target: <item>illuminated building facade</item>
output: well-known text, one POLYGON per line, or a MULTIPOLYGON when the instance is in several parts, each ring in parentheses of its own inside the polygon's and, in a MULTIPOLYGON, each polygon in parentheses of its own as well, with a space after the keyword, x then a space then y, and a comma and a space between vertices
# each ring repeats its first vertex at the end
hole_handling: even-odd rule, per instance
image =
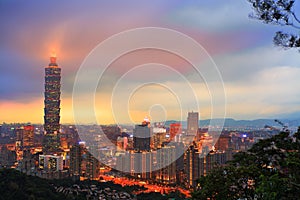
POLYGON ((153 174, 152 173, 154 164, 153 163, 153 154, 154 153, 145 151, 141 152, 127 151, 129 152, 124 152, 120 153, 117 157, 116 164, 116 168, 117 170, 126 174, 132 174, 130 175, 136 178, 151 179, 153 174))
POLYGON ((43 147, 44 147, 43 151, 46 153, 52 153, 57 151, 59 147, 59 139, 58 135, 60 127, 60 93, 61 83, 60 85, 61 77, 61 68, 57 65, 56 61, 56 57, 50 57, 50 63, 45 69, 45 90, 44 94, 45 98, 44 103, 45 108, 44 109, 44 124, 45 138, 43 147))
POLYGON ((151 139, 153 140, 153 147, 154 149, 161 148, 163 143, 166 141, 166 129, 164 128, 154 127, 152 130, 153 135, 151 139))
POLYGON ((100 171, 100 164, 98 160, 88 151, 86 153, 86 160, 85 165, 86 163, 85 172, 85 178, 87 178, 93 180, 100 178, 99 177, 100 171))
POLYGON ((173 123, 171 124, 170 125, 170 132, 169 130, 170 135, 170 139, 171 141, 175 139, 173 138, 175 138, 177 134, 181 134, 182 130, 181 124, 179 123, 173 123))
POLYGON ((213 144, 213 137, 207 133, 205 133, 200 137, 200 141, 197 144, 199 152, 201 152, 203 154, 208 154, 210 151, 214 149, 213 144))
POLYGON ((25 126, 24 127, 23 143, 24 148, 25 147, 33 147, 34 145, 34 126, 32 125, 27 125, 25 126))
POLYGON ((19 127, 15 129, 16 139, 16 148, 18 149, 22 149, 23 145, 24 128, 25 127, 19 127))
POLYGON ((61 148, 65 151, 68 151, 72 146, 80 141, 79 136, 77 130, 75 126, 72 126, 62 125, 59 133, 60 143, 61 148))
POLYGON ((19 149, 30 148, 34 146, 34 126, 32 125, 27 125, 15 129, 16 137, 16 145, 17 149, 19 149))
POLYGON ((223 151, 223 152, 228 150, 231 146, 231 137, 227 135, 221 135, 218 139, 216 143, 215 144, 215 149, 218 151, 223 151))
POLYGON ((0 168, 10 168, 14 165, 17 158, 17 155, 15 150, 15 145, 13 144, 3 144, 5 145, 0 145, 0 168))
POLYGON ((201 178, 200 177, 200 171, 199 167, 200 159, 200 153, 197 151, 199 150, 192 145, 191 145, 186 152, 186 156, 185 163, 186 161, 185 168, 185 172, 187 176, 186 179, 187 177, 188 186, 190 186, 194 187, 196 184, 197 179, 201 178))
POLYGON ((131 166, 131 154, 134 152, 127 151, 125 152, 121 152, 123 153, 118 154, 116 162, 116 169, 119 171, 127 173, 133 172, 133 173, 135 172, 130 170, 132 169, 131 166))
POLYGON ((118 152, 123 151, 125 151, 127 147, 128 142, 128 138, 126 137, 118 137, 117 140, 117 150, 118 152))
POLYGON ((70 175, 73 176, 78 176, 78 178, 81 174, 81 169, 82 155, 84 150, 84 146, 79 144, 75 144, 70 150, 70 168, 69 166, 70 171, 70 175))
POLYGON ((232 160, 232 151, 221 152, 219 151, 210 151, 207 155, 206 151, 205 153, 200 153, 198 149, 193 145, 191 145, 188 149, 185 154, 185 172, 188 185, 186 186, 191 187, 196 187, 197 185, 197 181, 201 176, 205 176, 213 169, 218 166, 221 166, 226 164, 226 162, 232 160))
POLYGON ((130 160, 133 161, 129 164, 131 164, 130 169, 131 175, 132 175, 137 178, 150 179, 152 178, 152 171, 153 159, 152 154, 153 153, 144 151, 144 152, 139 153, 131 152, 130 155, 130 160))
POLYGON ((63 170, 63 158, 62 156, 48 155, 39 155, 39 168, 43 170, 50 171, 59 171, 63 170))
POLYGON ((156 180, 159 182, 166 184, 171 184, 176 182, 176 161, 175 163, 176 157, 176 151, 175 146, 165 146, 163 147, 157 151, 157 166, 158 170, 156 174, 156 180))
POLYGON ((99 178, 100 168, 100 163, 87 149, 84 142, 79 142, 79 143, 73 146, 70 150, 70 174, 72 177, 79 178, 79 177, 91 179, 95 179, 99 178))

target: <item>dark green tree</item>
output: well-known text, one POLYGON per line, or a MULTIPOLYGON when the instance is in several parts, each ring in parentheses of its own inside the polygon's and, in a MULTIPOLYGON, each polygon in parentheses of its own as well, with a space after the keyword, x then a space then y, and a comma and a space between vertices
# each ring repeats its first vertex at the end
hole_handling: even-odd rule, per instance
POLYGON ((225 166, 216 168, 205 177, 201 177, 198 182, 200 188, 193 193, 193 198, 196 199, 240 199, 297 199, 300 195, 300 177, 299 173, 300 165, 300 128, 297 132, 291 137, 289 132, 283 132, 268 139, 262 140, 255 144, 253 146, 249 151, 237 153, 234 157, 234 159, 225 166))
POLYGON ((18 171, 11 169, 0 169, 0 199, 7 200, 25 199, 40 200, 61 200, 59 199, 67 200, 64 195, 56 192, 53 186, 49 184, 47 180, 38 177, 28 176, 18 171))
POLYGON ((252 18, 260 20, 264 22, 264 23, 283 26, 292 28, 287 32, 285 31, 277 31, 273 39, 274 44, 278 46, 282 47, 286 49, 291 48, 297 48, 300 52, 300 32, 299 34, 300 28, 300 19, 297 15, 295 7, 295 0, 247 0, 251 3, 254 12, 249 15, 252 18), (293 29, 298 33, 292 33, 289 31, 293 29))

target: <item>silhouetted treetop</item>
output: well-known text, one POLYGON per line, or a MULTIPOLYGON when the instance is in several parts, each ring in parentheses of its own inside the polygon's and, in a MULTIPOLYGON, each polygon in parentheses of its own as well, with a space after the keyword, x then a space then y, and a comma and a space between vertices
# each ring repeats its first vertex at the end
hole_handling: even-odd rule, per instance
MULTIPOLYGON (((300 31, 300 19, 295 10, 295 0, 247 0, 251 3, 254 12, 249 15, 251 19, 252 18, 260 20, 265 23, 270 24, 290 27, 295 30, 300 31)), ((300 46, 300 33, 290 33, 282 31, 277 31, 273 39, 274 44, 278 46, 282 47, 286 49, 290 48, 294 48, 298 49, 300 46)))

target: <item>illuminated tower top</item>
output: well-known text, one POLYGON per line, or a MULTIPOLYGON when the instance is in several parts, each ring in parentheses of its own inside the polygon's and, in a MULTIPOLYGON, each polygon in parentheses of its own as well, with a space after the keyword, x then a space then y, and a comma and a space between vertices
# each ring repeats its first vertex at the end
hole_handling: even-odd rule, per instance
POLYGON ((149 126, 150 126, 150 120, 146 115, 142 123, 142 125, 149 126))
POLYGON ((55 55, 52 55, 50 58, 50 62, 48 67, 58 67, 57 63, 56 62, 57 59, 55 55))

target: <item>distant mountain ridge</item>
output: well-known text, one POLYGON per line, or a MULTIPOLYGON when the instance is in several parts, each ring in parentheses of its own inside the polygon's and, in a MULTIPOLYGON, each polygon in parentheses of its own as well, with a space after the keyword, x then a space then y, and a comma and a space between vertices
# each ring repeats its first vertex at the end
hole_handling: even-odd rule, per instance
MULTIPOLYGON (((264 128, 266 125, 280 128, 282 126, 276 122, 275 123, 275 119, 265 119, 245 120, 237 120, 230 118, 225 118, 224 123, 224 127, 238 128, 240 127, 259 128, 264 128)), ((279 119, 281 122, 290 127, 296 127, 300 126, 300 119, 279 119)), ((199 123, 200 127, 207 127, 210 123, 211 121, 215 123, 219 122, 223 119, 211 119, 213 120, 207 119, 203 119, 205 120, 199 120, 199 123)), ((177 123, 181 121, 172 120, 170 120, 165 122, 165 125, 168 126, 172 123, 177 123)), ((182 125, 185 129, 187 127, 187 123, 186 121, 182 121, 182 125)))

